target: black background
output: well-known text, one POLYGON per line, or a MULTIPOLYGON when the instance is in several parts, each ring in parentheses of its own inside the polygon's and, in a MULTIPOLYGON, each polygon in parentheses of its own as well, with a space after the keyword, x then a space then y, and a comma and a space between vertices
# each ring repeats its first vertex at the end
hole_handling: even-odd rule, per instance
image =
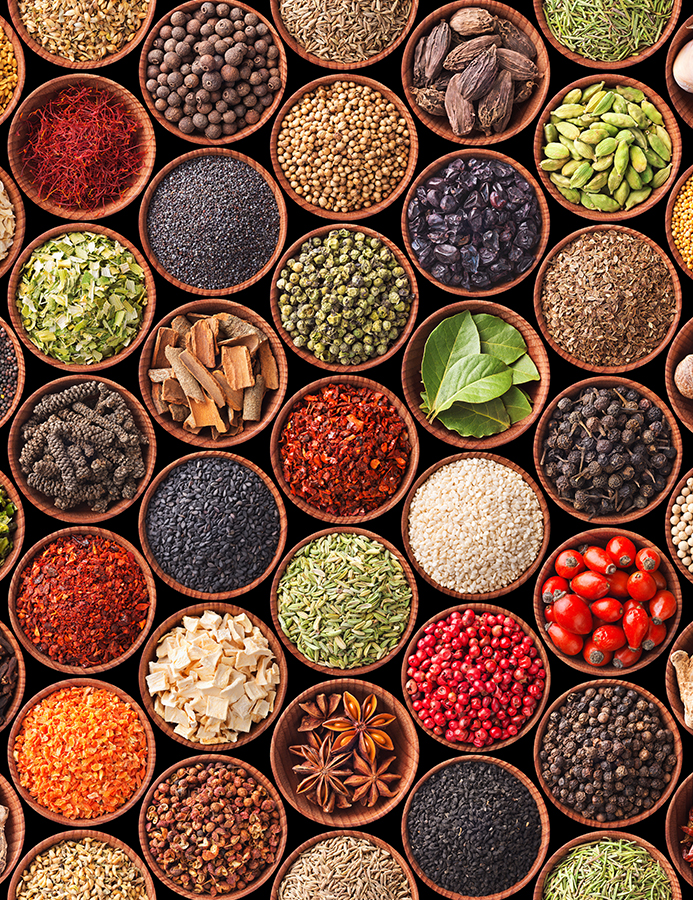
MULTIPOLYGON (((568 62, 547 43, 552 68, 548 100, 571 81, 599 71, 568 62)), ((623 72, 646 83, 667 100, 664 72, 667 43, 653 57, 623 72)), ((93 71, 122 84, 141 99, 137 75, 141 46, 117 63, 93 71)), ((536 172, 532 150, 536 119, 517 136, 492 147, 536 172)), ((533 274, 516 287, 491 299, 516 311, 536 327, 532 304, 533 274)), ((381 62, 358 71, 388 85, 403 99, 400 71, 404 45, 381 62)), ((563 209, 549 196, 551 223, 548 250, 570 233, 591 223, 563 209)), ((25 47, 27 77, 22 99, 46 81, 71 71, 47 63, 25 47)), ((259 131, 230 145, 272 171, 269 148, 271 125, 266 123, 259 131)), ((416 118, 420 147, 416 172, 457 147, 429 132, 416 118)), ((171 160, 196 147, 154 124, 157 143, 155 173, 171 160)), ((288 78, 284 100, 304 84, 330 71, 309 64, 288 50, 288 78)), ((644 232, 667 250, 664 225, 665 200, 651 210, 624 223, 644 232)), ((565 363, 549 348, 551 375, 549 398, 590 374, 565 363)), ((536 784, 532 732, 513 745, 498 752, 498 756, 522 768, 536 784)), ((387 210, 362 222, 381 232, 403 247, 400 223, 403 196, 387 210)), ((154 271, 157 291, 156 322, 171 309, 197 298, 172 286, 154 271)), ((548 804, 551 824, 550 855, 564 843, 586 830, 548 804)), ((155 726, 157 753, 155 776, 177 761, 195 753, 167 737, 155 726)), ((231 297, 271 321, 269 301, 270 273, 256 285, 231 297)), ((549 550, 587 526, 550 503, 551 531, 549 550)), ((460 299, 437 288, 419 276, 420 304, 417 325, 436 309, 460 299)), ((304 385, 328 373, 306 363, 287 348, 289 368, 288 397, 304 385)), ((288 245, 327 221, 308 214, 288 198, 288 245)), ((533 427, 520 438, 493 451, 522 465, 536 479, 532 458, 533 427)), ((27 528, 24 549, 65 525, 25 505, 27 528)), ((666 702, 665 678, 667 653, 631 678, 666 702)), ((286 803, 289 826, 287 855, 307 838, 328 830, 300 816, 286 803)), ((436 764, 455 755, 419 729, 420 757, 417 780, 436 764)), ((271 473, 268 428, 249 441, 231 449, 271 473)), ((271 729, 234 753, 271 776, 269 756, 271 729)), ((197 449, 171 437, 155 424, 158 445, 156 470, 197 449)), ((629 527, 665 548, 664 502, 629 527)), ((102 222, 140 246, 137 219, 141 197, 127 208, 102 222)), ((325 527, 286 501, 289 524, 287 550, 306 535, 325 527)), ((524 587, 495 601, 535 626, 532 608, 533 578, 524 587)), ((25 654, 28 674, 25 701, 62 676, 25 654)), ((27 373, 24 399, 41 385, 65 374, 35 359, 25 350, 27 373)), ((437 592, 419 579, 421 602, 417 624, 455 604, 455 600, 437 592)), ((551 701, 568 688, 587 679, 549 653, 552 678, 551 701)), ((289 673, 287 703, 300 692, 323 679, 287 654, 289 673)), ((629 376, 665 397, 664 372, 665 352, 629 376)), ((456 450, 419 428, 421 451, 419 473, 456 450)), ((156 623, 194 602, 157 581, 156 623)), ((137 675, 138 655, 100 677, 121 687, 138 700, 137 675)), ((46 214, 25 198, 27 220, 25 244, 64 221, 46 214)), ((270 622, 269 577, 256 589, 232 601, 270 622)), ((401 397, 401 353, 363 374, 393 389, 401 397)), ((139 806, 102 828, 125 841, 139 852, 137 833, 139 806)), ((137 376, 138 352, 102 373, 139 396, 137 376)), ((401 804, 385 817, 366 829, 401 849, 401 804)), ((25 852, 41 840, 62 830, 25 806, 27 833, 25 852)), ((401 505, 366 525, 401 548, 401 505)), ((664 830, 666 806, 630 831, 651 841, 666 853, 664 830)), ((368 677, 401 698, 400 675, 402 653, 368 677)), ((102 525, 136 543, 139 504, 102 525)), ((688 775, 693 738, 682 730, 684 757, 682 779, 688 775)), ((0 735, 0 771, 9 778, 6 753, 9 728, 0 735)), ((682 169, 688 167, 690 130, 679 118, 684 146, 682 169)), ((2 167, 9 171, 5 147, 12 119, 1 125, 2 167)), ((689 583, 681 578, 685 597, 681 629, 690 622, 689 583)), ((689 279, 681 273, 684 294, 682 323, 689 319, 689 279)), ((525 14, 536 27, 531 2, 520 0, 512 5, 525 14)), ((687 470, 691 435, 682 427, 684 447, 682 473, 687 470)), ((159 0, 155 21, 176 5, 171 0, 159 0)), ((426 1, 420 3, 417 23, 438 6, 426 1)), ((270 0, 255 0, 256 11, 270 18, 270 0)), ((2 441, 2 469, 9 473, 6 452, 7 423, 2 441)), ((251 896, 269 898, 271 880, 251 896)), ((535 886, 533 882, 515 896, 528 900, 535 886)), ((439 896, 419 883, 422 900, 439 896)), ((175 897, 155 880, 159 898, 175 897)), ((10 578, 6 576, 0 588, 6 601, 10 578)), ((5 296, 10 275, 4 276, 0 289, 5 296)), ((5 602, 2 617, 7 622, 5 602)))

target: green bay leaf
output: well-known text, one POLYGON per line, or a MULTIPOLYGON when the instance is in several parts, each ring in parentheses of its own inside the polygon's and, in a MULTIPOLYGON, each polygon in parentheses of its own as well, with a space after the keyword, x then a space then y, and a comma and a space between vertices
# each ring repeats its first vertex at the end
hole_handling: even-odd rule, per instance
POLYGON ((531 414, 532 410, 532 404, 527 394, 523 390, 513 385, 501 398, 510 420, 511 424, 515 424, 521 421, 531 414))
POLYGON ((495 398, 487 402, 475 404, 465 403, 455 403, 448 409, 442 412, 438 417, 441 423, 448 429, 456 432, 464 437, 473 437, 480 438, 500 433, 508 429, 511 423, 509 415, 501 398, 495 398))
POLYGON ((484 354, 474 354, 463 358, 452 366, 440 386, 435 403, 431 410, 431 418, 435 418, 441 411, 447 409, 455 402, 478 403, 487 402, 504 394, 512 384, 512 371, 501 361, 495 357, 484 354))
POLYGON ((501 359, 505 364, 510 365, 526 352, 526 344, 520 332, 513 326, 496 316, 482 313, 474 315, 473 319, 479 333, 481 344, 481 352, 501 359))
POLYGON ((510 367, 512 371, 513 381, 514 385, 525 383, 529 381, 536 381, 540 380, 540 376, 536 366, 529 355, 525 353, 514 362, 510 367))
POLYGON ((421 375, 428 401, 428 410, 438 409, 438 394, 450 370, 457 362, 470 354, 480 354, 480 342, 479 335, 471 314, 466 311, 444 320, 430 333, 425 345, 421 367, 421 375))

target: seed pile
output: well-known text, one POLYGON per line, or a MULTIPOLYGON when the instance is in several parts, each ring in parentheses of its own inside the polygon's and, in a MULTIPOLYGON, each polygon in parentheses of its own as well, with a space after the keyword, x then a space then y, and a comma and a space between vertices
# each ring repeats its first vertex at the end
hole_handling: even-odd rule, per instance
POLYGON ((0 327, 0 419, 4 416, 15 399, 17 391, 18 365, 14 347, 5 328, 0 327))
POLYGON ((17 508, 11 500, 5 488, 0 485, 0 566, 2 566, 12 550, 14 545, 12 534, 17 528, 16 518, 17 508))
POLYGON ((4 184, 0 180, 0 264, 4 261, 11 251, 14 241, 16 226, 16 221, 14 207, 4 184))
POLYGON ((284 116, 279 131, 277 147, 277 160, 293 191, 311 205, 330 211, 351 212, 369 208, 387 199, 396 189, 406 173, 410 151, 410 138, 407 122, 396 104, 368 85, 347 81, 336 81, 305 93, 284 116))
POLYGON ((693 270, 693 176, 684 183, 677 195, 672 211, 671 228, 674 243, 688 268, 693 270))
POLYGON ((18 675, 18 660, 12 647, 4 636, 0 633, 0 725, 5 725, 6 713, 14 698, 18 675))
POLYGON ((689 478, 674 502, 670 519, 670 526, 671 541, 682 564, 687 567, 689 571, 693 573, 693 496, 693 478, 689 478))
POLYGON ((0 115, 8 107, 14 95, 18 81, 18 65, 12 42, 1 26, 0 28, 0 115))

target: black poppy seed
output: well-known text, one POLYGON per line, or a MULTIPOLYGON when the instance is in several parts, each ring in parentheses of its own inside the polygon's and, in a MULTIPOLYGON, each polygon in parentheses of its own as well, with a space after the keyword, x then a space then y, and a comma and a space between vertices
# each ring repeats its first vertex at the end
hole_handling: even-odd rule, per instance
POLYGON ((18 371, 17 359, 13 345, 4 328, 0 328, 0 418, 3 418, 16 396, 18 371))

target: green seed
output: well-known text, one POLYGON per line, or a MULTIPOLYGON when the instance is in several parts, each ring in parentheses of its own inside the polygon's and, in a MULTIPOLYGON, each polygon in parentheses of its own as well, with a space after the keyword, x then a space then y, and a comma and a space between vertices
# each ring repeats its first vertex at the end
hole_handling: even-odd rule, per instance
POLYGON ((630 160, 630 149, 629 144, 624 141, 619 142, 614 154, 614 170, 621 176, 623 176, 630 160))
POLYGON ((552 172, 549 177, 550 177, 550 181, 558 187, 563 187, 567 188, 572 187, 571 179, 557 172, 552 172))
POLYGON ((602 115, 602 120, 619 128, 631 128, 636 126, 636 123, 629 114, 608 112, 602 115))
POLYGON ((640 190, 631 192, 626 202, 625 207, 626 210, 630 210, 635 206, 645 201, 651 193, 651 187, 647 187, 640 190))
POLYGON ((558 141, 558 133, 556 125, 551 123, 547 123, 544 127, 544 135, 545 141, 549 143, 558 141))
POLYGON ((614 137, 607 137, 601 141, 595 148, 595 157, 601 157, 613 154, 619 144, 614 137))
POLYGON ((635 143, 644 151, 647 149, 648 145, 647 138, 645 134, 640 128, 635 127, 629 130, 633 137, 635 143))
POLYGON ((607 185, 608 172, 598 172, 588 183, 584 185, 584 190, 591 193, 597 192, 607 185))
POLYGON ((613 108, 618 96, 614 92, 610 91, 604 94, 595 105, 593 102, 597 96, 596 94, 594 99, 588 104, 587 111, 592 114, 599 117, 613 108))
POLYGON ((644 93, 639 89, 628 86, 619 86, 616 87, 616 92, 629 101, 636 103, 641 103, 645 97, 644 93))
POLYGON ((653 181, 654 175, 654 171, 648 164, 645 169, 640 175, 643 185, 648 185, 653 181))
POLYGON ((568 119, 582 115, 585 111, 585 107, 579 104, 562 104, 553 111, 553 114, 559 119, 568 119))
POLYGON ((647 160, 643 151, 639 146, 630 146, 630 162, 634 170, 639 173, 643 172, 647 166, 647 160))
POLYGON ((624 179, 614 193, 613 198, 622 208, 625 203, 630 193, 631 189, 627 180, 624 179))
POLYGON ((629 144, 633 143, 635 139, 632 129, 624 129, 617 131, 615 137, 617 141, 624 141, 629 144))
POLYGON ((649 146, 644 151, 645 156, 649 165, 656 169, 661 169, 666 167, 667 163, 656 153, 649 146))
POLYGON ((646 99, 641 102, 641 108, 646 117, 656 124, 662 126, 664 121, 662 115, 652 103, 646 99))
MULTIPOLYGON (((601 89, 595 92, 585 104, 585 112, 590 115, 607 94, 612 93, 601 89)), ((613 103, 613 97, 611 101, 613 103)))
POLYGON ((642 128, 648 128, 650 121, 641 108, 641 107, 634 103, 628 101, 627 106, 627 112, 635 121, 638 126, 642 128))
POLYGON ((552 172, 562 169, 563 164, 563 160, 557 159, 545 159, 540 162, 540 167, 543 171, 547 171, 552 172))
POLYGON ((625 176, 625 168, 622 172, 618 170, 615 165, 608 174, 607 187, 609 192, 613 195, 625 176))
POLYGON ((544 155, 550 159, 567 159, 570 155, 570 151, 562 143, 550 142, 544 147, 544 155))
POLYGON ((658 188, 664 185, 671 175, 672 168, 671 163, 665 167, 658 170, 654 175, 651 184, 652 188, 658 188))
MULTIPOLYGON (((643 186, 640 174, 634 169, 632 165, 629 165, 625 174, 625 181, 620 184, 627 183, 632 190, 639 190, 643 186)), ((616 194, 614 194, 615 198, 616 194)))
POLYGON ((604 171, 608 171, 612 167, 614 155, 610 154, 607 156, 601 157, 595 160, 592 164, 592 166, 595 172, 604 171))
POLYGON ((594 149, 591 145, 584 143, 579 140, 573 142, 574 149, 579 156, 586 159, 593 159, 595 155, 594 149))
POLYGON ((564 163, 560 170, 561 174, 568 177, 572 176, 572 175, 582 163, 582 160, 571 159, 564 163))
POLYGON ((576 204, 576 205, 580 203, 580 191, 569 188, 564 188, 558 185, 557 188, 562 195, 571 203, 576 204))
POLYGON ((580 134, 580 129, 574 125, 568 122, 562 121, 555 126, 559 134, 572 141, 578 138, 580 134))
POLYGON ((567 148, 570 154, 574 158, 578 158, 580 154, 577 152, 573 141, 563 135, 559 133, 559 141, 563 146, 567 148))
POLYGON ((569 186, 572 188, 577 189, 581 188, 592 178, 594 173, 591 165, 587 162, 583 162, 576 170, 570 179, 569 186))
POLYGON ((580 191, 580 199, 581 205, 587 209, 592 210, 597 210, 593 202, 593 198, 599 195, 594 195, 583 191, 580 191))
POLYGON ((567 93, 563 100, 563 104, 580 104, 582 97, 582 92, 579 88, 575 88, 567 93))
POLYGON ((620 208, 618 202, 612 197, 599 193, 587 194, 591 199, 595 209, 608 213, 615 212, 620 208))
POLYGON ((668 148, 671 153, 673 150, 673 146, 671 138, 668 132, 665 128, 658 124, 655 127, 655 132, 668 148))
POLYGON ((616 94, 612 106, 612 111, 617 114, 627 114, 627 101, 620 95, 616 94))
POLYGON ((659 136, 658 134, 648 134, 647 138, 652 150, 660 156, 667 164, 671 159, 671 152, 665 143, 659 136))
POLYGON ((602 81, 589 86, 582 91, 582 102, 587 104, 590 99, 597 93, 603 90, 604 86, 604 82, 602 81))
POLYGON ((579 140, 585 143, 596 146, 603 140, 609 136, 607 132, 600 127, 594 126, 587 130, 582 131, 579 136, 579 140))

